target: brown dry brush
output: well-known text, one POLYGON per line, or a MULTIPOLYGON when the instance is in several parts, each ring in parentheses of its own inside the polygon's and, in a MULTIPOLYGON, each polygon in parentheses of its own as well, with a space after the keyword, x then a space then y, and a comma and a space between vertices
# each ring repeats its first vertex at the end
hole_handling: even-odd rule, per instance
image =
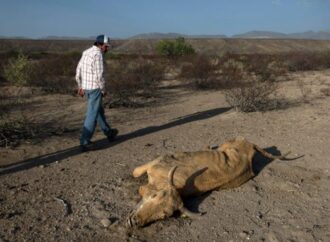
POLYGON ((204 56, 199 56, 183 66, 180 77, 191 81, 194 87, 198 89, 223 89, 229 105, 242 112, 263 111, 274 109, 279 105, 276 99, 278 86, 276 80, 280 75, 285 76, 286 72, 286 68, 281 63, 278 59, 268 56, 261 58, 261 62, 262 70, 257 68, 252 68, 257 66, 258 57, 254 56, 238 56, 228 55, 219 60, 213 61, 209 58, 204 56))
POLYGON ((56 93, 71 94, 75 88, 74 78, 76 66, 80 57, 80 54, 75 52, 62 54, 50 53, 28 53, 28 54, 20 52, 9 52, 6 54, 0 54, 8 59, 0 61, 0 77, 3 85, 9 85, 28 86, 39 87, 47 93, 56 93))
MULTIPOLYGON (((37 143, 53 135, 62 135, 63 133, 76 132, 78 129, 63 127, 63 116, 62 118, 62 122, 58 122, 58 118, 50 121, 38 120, 31 116, 26 110, 31 110, 31 103, 33 106, 33 101, 31 101, 31 94, 26 94, 24 91, 25 87, 15 87, 16 93, 12 94, 0 93, 0 147, 14 147, 26 141, 37 143)), ((61 100, 59 100, 59 104, 62 108, 61 100)))
POLYGON ((217 84, 218 84, 214 79, 214 74, 216 66, 212 65, 211 61, 210 61, 209 57, 202 55, 195 55, 197 56, 192 56, 188 62, 187 60, 182 64, 180 76, 178 77, 188 82, 191 82, 194 88, 199 89, 213 89, 217 88, 217 84))
POLYGON ((120 106, 129 107, 135 107, 141 105, 145 99, 155 97, 157 94, 159 83, 163 76, 165 67, 160 63, 147 58, 140 57, 132 61, 126 59, 122 59, 107 67, 109 68, 107 79, 109 82, 107 86, 111 97, 109 105, 112 107, 120 106))
POLYGON ((317 70, 321 70, 330 68, 330 51, 327 51, 323 52, 294 52, 286 54, 283 55, 283 60, 287 63, 289 71, 302 71, 317 70))
POLYGON ((36 86, 40 87, 47 93, 73 94, 76 88, 76 84, 74 79, 76 67, 81 54, 73 52, 74 53, 58 54, 44 54, 45 56, 39 59, 34 60, 33 72, 33 76, 32 81, 29 82, 30 86, 36 86))
POLYGON ((38 127, 29 119, 25 116, 23 111, 25 108, 27 102, 18 96, 19 97, 9 97, 2 93, 0 95, 0 147, 8 147, 15 146, 19 144, 21 140, 30 139, 36 136, 37 131, 38 127), (13 109, 15 109, 16 114, 12 115, 10 114, 13 109))
POLYGON ((241 82, 239 87, 234 88, 225 90, 225 96, 227 103, 238 111, 244 112, 265 111, 276 109, 278 105, 278 102, 276 98, 275 99, 278 86, 275 82, 263 81, 258 80, 251 82, 241 82))
POLYGON ((251 66, 256 66, 257 59, 253 56, 250 62, 246 63, 244 58, 240 58, 240 61, 229 59, 223 66, 222 76, 235 77, 228 80, 227 81, 229 88, 224 90, 226 100, 229 105, 239 111, 245 112, 262 111, 266 111, 276 109, 279 104, 276 97, 277 96, 278 84, 276 81, 280 75, 284 76, 286 73, 286 69, 282 67, 279 61, 272 58, 266 58, 261 61, 263 68, 262 72, 258 69, 251 68, 251 66), (234 68, 235 72, 232 71, 234 68))

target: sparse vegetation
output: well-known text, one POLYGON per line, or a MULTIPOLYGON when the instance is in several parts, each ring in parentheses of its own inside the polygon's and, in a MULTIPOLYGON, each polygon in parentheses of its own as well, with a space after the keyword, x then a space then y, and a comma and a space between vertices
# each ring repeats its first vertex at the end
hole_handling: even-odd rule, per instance
POLYGON ((298 89, 300 90, 301 96, 303 102, 308 102, 308 98, 311 93, 311 89, 308 87, 306 85, 303 80, 299 79, 298 78, 297 83, 298 89))
POLYGON ((191 55, 195 53, 195 51, 191 44, 186 43, 184 38, 180 37, 182 38, 178 38, 175 40, 163 40, 158 43, 156 47, 156 49, 157 53, 163 56, 170 57, 178 57, 182 56, 191 55))
POLYGON ((191 57, 191 62, 187 62, 182 66, 181 71, 180 78, 187 80, 193 83, 194 87, 198 89, 207 89, 216 88, 216 82, 214 78, 214 76, 215 66, 211 63, 209 58, 207 56, 199 55, 192 58, 191 57))
POLYGON ((4 66, 3 75, 6 80, 13 85, 20 86, 24 86, 28 84, 32 79, 33 67, 33 65, 31 61, 27 56, 20 52, 17 57, 13 57, 8 60, 8 64, 4 66))
POLYGON ((111 106, 118 106, 133 107, 139 104, 139 99, 144 98, 144 99, 152 97, 156 95, 159 82, 163 76, 163 67, 152 60, 148 60, 141 57, 136 61, 121 60, 116 65, 112 66, 111 71, 108 77, 109 83, 107 86, 111 95, 111 106))
MULTIPOLYGON (((227 102, 236 109, 243 112, 262 111, 276 108, 278 104, 274 98, 277 94, 278 82, 288 80, 288 72, 325 69, 330 67, 330 52, 296 52, 280 54, 245 54, 229 53, 219 56, 215 55, 211 56, 196 52, 192 45, 186 42, 185 38, 180 38, 173 40, 161 40, 156 47, 158 55, 124 54, 113 52, 106 56, 107 70, 107 84, 109 96, 108 105, 112 107, 138 107, 154 101, 158 98, 160 82, 170 70, 176 70, 165 78, 182 80, 189 87, 199 90, 224 90, 227 102)), ((0 52, 0 85, 5 86, 37 87, 45 93, 50 94, 74 94, 76 87, 74 78, 76 66, 81 55, 82 47, 75 49, 71 42, 67 48, 74 51, 64 51, 64 42, 47 42, 39 42, 45 46, 38 48, 27 48, 19 51, 10 49, 5 52, 0 52), (56 50, 56 44, 61 44, 60 49, 56 50)), ((30 137, 36 137, 41 135, 36 124, 30 120, 17 115, 15 119, 6 115, 20 105, 13 102, 22 102, 23 99, 9 100, 5 96, 0 96, 0 119, 1 145, 15 145, 15 139, 26 139, 30 137), (12 102, 8 106, 8 101, 12 102)), ((302 101, 309 101, 310 90, 303 82, 298 81, 297 86, 301 93, 302 101)), ((324 88, 319 91, 325 96, 329 96, 329 88, 324 88)))
POLYGON ((277 86, 274 82, 264 82, 257 80, 258 81, 244 83, 243 81, 240 86, 230 89, 226 90, 225 93, 226 100, 230 106, 234 107, 238 111, 245 112, 262 111, 266 111, 276 109, 277 105, 277 101, 273 98, 276 96, 277 86))

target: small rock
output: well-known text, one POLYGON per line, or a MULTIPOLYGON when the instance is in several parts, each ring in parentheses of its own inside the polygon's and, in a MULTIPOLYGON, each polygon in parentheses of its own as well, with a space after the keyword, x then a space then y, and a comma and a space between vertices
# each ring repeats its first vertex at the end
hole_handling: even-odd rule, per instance
POLYGON ((90 211, 93 216, 99 219, 106 217, 109 217, 110 215, 111 214, 107 211, 103 209, 94 208, 93 207, 90 211))
POLYGON ((263 217, 262 213, 258 212, 259 213, 255 216, 259 219, 263 219, 263 217))
POLYGON ((111 221, 108 219, 103 219, 102 218, 101 223, 103 226, 104 227, 106 228, 110 226, 111 225, 111 221))
POLYGON ((45 168, 45 165, 40 165, 39 168, 45 168))
POLYGON ((247 238, 249 235, 250 234, 246 231, 243 231, 239 233, 239 237, 243 238, 247 238))

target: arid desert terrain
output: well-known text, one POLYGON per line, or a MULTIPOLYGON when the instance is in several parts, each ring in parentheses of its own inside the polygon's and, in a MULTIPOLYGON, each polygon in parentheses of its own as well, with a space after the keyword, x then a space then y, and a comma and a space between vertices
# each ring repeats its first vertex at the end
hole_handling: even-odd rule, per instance
MULTIPOLYGON (((330 94, 320 91, 330 87, 330 69, 289 73, 288 80, 279 83, 278 98, 283 102, 277 109, 263 112, 238 112, 227 104, 223 90, 197 90, 186 88, 179 79, 162 80, 160 97, 155 104, 134 108, 106 108, 106 115, 111 125, 119 130, 118 138, 110 144, 99 129, 93 136, 94 150, 82 154, 79 149, 79 133, 85 113, 86 104, 83 98, 67 94, 46 94, 32 88, 21 88, 20 94, 25 93, 28 97, 24 110, 25 115, 45 124, 43 128, 47 131, 50 122, 64 128, 62 133, 54 133, 38 142, 27 140, 14 147, 0 147, 0 241, 270 241, 330 241, 330 113, 330 94), (278 154, 291 151, 290 157, 300 157, 291 161, 275 160, 267 164, 258 164, 256 177, 239 187, 234 189, 212 191, 201 196, 184 200, 186 207, 192 211, 204 213, 199 219, 193 220, 176 214, 168 219, 155 222, 142 228, 126 228, 125 223, 126 217, 140 199, 137 191, 139 186, 147 182, 146 176, 134 180, 131 174, 134 168, 161 155, 170 154, 180 151, 197 151, 209 145, 218 145, 236 136, 242 136, 273 154, 278 154)), ((12 97, 18 94, 14 87, 2 86, 1 91, 12 97)))

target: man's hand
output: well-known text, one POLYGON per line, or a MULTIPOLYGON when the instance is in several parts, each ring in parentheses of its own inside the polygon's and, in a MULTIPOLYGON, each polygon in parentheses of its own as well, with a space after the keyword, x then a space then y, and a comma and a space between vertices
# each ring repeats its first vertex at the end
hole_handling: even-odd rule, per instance
POLYGON ((82 88, 78 88, 78 94, 80 97, 84 97, 84 93, 85 94, 83 89, 82 88))

